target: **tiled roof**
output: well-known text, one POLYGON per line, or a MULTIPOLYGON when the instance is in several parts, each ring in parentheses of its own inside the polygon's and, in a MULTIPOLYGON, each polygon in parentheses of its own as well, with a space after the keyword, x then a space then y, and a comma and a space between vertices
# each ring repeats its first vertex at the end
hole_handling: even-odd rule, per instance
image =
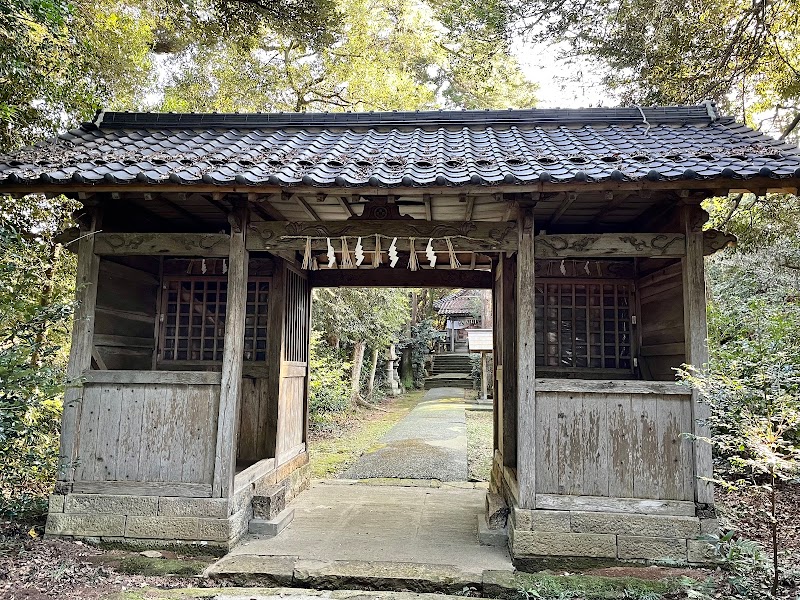
POLYGON ((480 305, 480 290, 461 289, 451 293, 434 302, 434 307, 439 315, 445 316, 458 315, 471 315, 480 305))
POLYGON ((800 154, 797 149, 719 115, 711 103, 693 107, 593 109, 363 113, 204 114, 99 113, 94 121, 51 140, 0 158, 0 184, 130 184, 303 185, 324 187, 482 185, 611 180, 619 181, 770 177, 777 179, 800 177, 800 154))

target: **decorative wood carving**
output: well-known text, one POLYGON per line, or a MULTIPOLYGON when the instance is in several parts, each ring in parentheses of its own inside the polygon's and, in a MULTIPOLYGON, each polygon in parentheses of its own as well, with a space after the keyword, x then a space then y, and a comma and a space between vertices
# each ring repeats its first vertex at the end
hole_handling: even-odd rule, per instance
POLYGON ((710 229, 703 232, 703 255, 710 255, 726 247, 733 246, 737 244, 737 238, 733 235, 713 229, 710 229))
MULTIPOLYGON (((411 220, 381 221, 358 220, 319 222, 264 222, 251 224, 248 239, 248 249, 252 251, 263 250, 304 250, 306 237, 317 238, 312 241, 312 249, 325 250, 325 238, 338 238, 342 236, 353 238, 361 237, 365 251, 373 251, 375 234, 391 237, 406 238, 413 237, 422 240, 451 237, 455 251, 515 251, 517 246, 517 223, 459 222, 411 220)), ((444 251, 444 247, 436 249, 444 251)))
POLYGON ((411 216, 405 215, 401 215, 399 211, 399 206, 393 202, 389 202, 387 198, 383 197, 378 197, 366 202, 362 215, 354 215, 348 218, 351 220, 414 220, 411 216))
POLYGON ((536 256, 545 258, 554 257, 597 257, 606 256, 629 257, 682 257, 685 253, 685 236, 681 234, 641 233, 637 234, 584 234, 540 235, 536 237, 536 256))
POLYGON ((95 237, 95 245, 94 252, 98 255, 156 255, 163 254, 175 256, 227 257, 229 252, 230 236, 223 234, 191 233, 97 233, 95 237))

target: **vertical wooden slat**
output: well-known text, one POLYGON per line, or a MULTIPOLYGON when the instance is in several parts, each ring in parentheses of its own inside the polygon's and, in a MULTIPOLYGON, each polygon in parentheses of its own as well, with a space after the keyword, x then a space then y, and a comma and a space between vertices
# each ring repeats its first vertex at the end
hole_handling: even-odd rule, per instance
POLYGON ((144 385, 125 385, 122 390, 122 402, 124 410, 120 425, 118 458, 119 462, 117 476, 118 480, 124 480, 135 481, 139 480, 139 457, 142 437, 141 432, 144 407, 144 385))
POLYGON ((632 421, 631 426, 637 430, 638 438, 638 454, 642 457, 634 463, 634 497, 641 498, 657 498, 662 469, 659 453, 659 444, 657 424, 657 409, 656 398, 652 395, 632 395, 632 421))
POLYGON ((624 498, 634 497, 633 472, 634 452, 638 447, 635 423, 632 418, 631 398, 630 394, 614 394, 608 401, 608 429, 609 433, 608 452, 609 478, 609 496, 624 498))
POLYGON ((99 411, 102 404, 103 386, 93 385, 84 387, 81 405, 80 420, 76 425, 80 434, 75 452, 75 458, 77 465, 75 469, 75 479, 82 480, 94 480, 95 474, 98 433, 99 411))
POLYGON ((559 447, 558 443, 559 427, 559 394, 550 392, 540 392, 537 397, 536 408, 536 421, 538 429, 536 440, 537 447, 536 454, 536 479, 537 493, 559 494, 558 482, 559 470, 559 447))
POLYGON ((266 431, 268 457, 277 457, 278 433, 277 429, 278 425, 281 378, 281 365, 284 360, 284 349, 285 329, 284 325, 286 305, 286 279, 287 271, 283 259, 276 258, 275 270, 273 275, 271 293, 269 299, 269 307, 268 330, 270 334, 267 354, 268 378, 269 386, 267 432, 266 431))
MULTIPOLYGON (((708 361, 706 308, 702 227, 705 214, 699 206, 691 205, 682 207, 681 219, 686 239, 686 255, 682 258, 685 342, 686 346, 686 362, 697 368, 704 368, 708 361)), ((697 440, 694 444, 695 496, 695 501, 700 504, 714 505, 713 484, 709 481, 713 476, 712 450, 709 443, 697 440)), ((710 406, 701 400, 697 391, 692 390, 692 415, 694 435, 700 438, 710 439, 710 428, 708 421, 710 414, 710 406)))
POLYGON ((82 227, 78 244, 78 260, 76 274, 76 296, 77 304, 74 315, 69 361, 66 374, 68 383, 64 396, 59 454, 61 463, 57 480, 65 485, 74 480, 80 433, 78 426, 81 419, 81 400, 83 396, 83 389, 78 380, 82 373, 91 367, 99 264, 99 257, 94 254, 94 233, 100 225, 99 213, 95 210, 89 227, 82 227))
POLYGON ((536 454, 535 435, 537 430, 535 416, 535 282, 534 259, 534 222, 532 208, 521 208, 519 216, 519 240, 517 256, 517 387, 518 401, 517 476, 521 508, 535 508, 535 480, 536 454))
POLYGON ((245 233, 247 229, 247 205, 236 206, 236 214, 232 215, 228 279, 228 292, 219 411, 218 430, 216 442, 214 476, 212 493, 214 497, 227 497, 232 493, 235 471, 236 447, 236 428, 241 387, 248 272, 248 252, 245 246, 245 233))
POLYGON ((583 445, 585 449, 583 460, 583 482, 582 491, 583 495, 600 496, 607 496, 609 488, 609 476, 608 453, 609 435, 607 410, 608 400, 607 396, 596 394, 583 394, 583 400, 582 421, 583 445))
POLYGON ((122 401, 122 386, 118 385, 104 386, 103 402, 99 408, 98 431, 102 443, 98 445, 98 456, 103 459, 98 462, 95 476, 99 480, 118 480, 117 474, 119 454, 119 444, 122 401))

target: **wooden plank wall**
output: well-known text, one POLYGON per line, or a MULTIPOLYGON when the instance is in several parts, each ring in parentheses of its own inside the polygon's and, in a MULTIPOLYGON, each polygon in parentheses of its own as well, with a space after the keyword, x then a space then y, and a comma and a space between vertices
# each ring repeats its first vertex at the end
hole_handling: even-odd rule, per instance
POLYGON ((693 463, 691 441, 680 435, 692 431, 691 403, 689 394, 580 393, 576 392, 538 391, 536 404, 537 444, 536 489, 539 494, 682 500, 694 500, 693 463))
POLYGON ((272 413, 270 406, 269 379, 265 377, 250 377, 245 375, 242 380, 240 404, 237 461, 237 467, 243 464, 251 464, 265 458, 274 458, 274 448, 269 442, 269 433, 268 422, 272 413))
POLYGON ((643 378, 647 380, 666 381, 675 381, 674 367, 678 367, 685 362, 685 346, 683 290, 681 263, 679 262, 638 279, 637 286, 639 309, 639 331, 640 339, 639 362, 643 378))
POLYGON ((120 257, 115 259, 101 258, 99 268, 97 299, 93 342, 95 368, 115 370, 123 369, 130 370, 148 369, 152 367, 155 342, 154 336, 159 282, 158 273, 158 259, 149 257, 120 257))
POLYGON ((219 385, 191 385, 175 383, 87 383, 84 387, 83 403, 79 425, 78 459, 75 480, 86 482, 170 482, 212 484, 219 401, 219 385))

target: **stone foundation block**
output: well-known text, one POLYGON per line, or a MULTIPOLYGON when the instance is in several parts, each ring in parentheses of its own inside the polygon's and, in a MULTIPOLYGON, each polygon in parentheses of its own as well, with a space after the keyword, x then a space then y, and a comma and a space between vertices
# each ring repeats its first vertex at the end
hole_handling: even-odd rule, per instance
POLYGON ((65 497, 64 506, 64 513, 132 515, 143 516, 156 516, 158 512, 158 496, 152 496, 82 494, 70 494, 65 497))
POLYGON ((522 530, 533 531, 546 531, 567 533, 571 533, 570 522, 570 513, 566 511, 534 510, 515 508, 513 512, 513 519, 515 528, 522 530))
POLYGON ((697 540, 687 540, 687 555, 689 563, 706 564, 716 562, 720 559, 715 554, 713 546, 708 542, 697 540))
POLYGON ((666 537, 692 539, 698 536, 700 532, 700 523, 698 517, 688 517, 653 515, 642 515, 611 513, 572 511, 571 516, 571 531, 577 533, 590 533, 653 537, 666 537))
POLYGON ((709 519, 700 518, 700 530, 701 534, 717 535, 719 532, 719 523, 717 518, 709 519))
POLYGON ((223 519, 228 517, 228 499, 207 498, 161 497, 158 504, 158 515, 168 517, 209 517, 223 519))
POLYGON ((564 533, 550 532, 527 531, 511 529, 511 549, 514 557, 541 556, 561 556, 607 558, 617 558, 616 536, 605 534, 564 533))
POLYGON ((282 485, 277 486, 273 486, 264 493, 253 496, 252 502, 253 514, 254 518, 269 520, 276 518, 284 509, 286 505, 286 488, 282 485))
POLYGON ((48 501, 48 513, 60 513, 64 512, 65 495, 57 494, 50 494, 48 501))
POLYGON ((617 540, 618 550, 618 558, 623 559, 641 559, 655 561, 667 561, 683 563, 687 562, 687 544, 685 539, 648 537, 640 536, 626 536, 620 535, 617 540))
POLYGON ((125 534, 126 522, 126 517, 122 515, 111 515, 50 513, 47 519, 45 533, 52 535, 99 536, 121 536, 125 534))
POLYGON ((129 516, 125 529, 125 537, 134 538, 171 540, 197 540, 198 536, 199 519, 187 517, 153 517, 129 516))
POLYGON ((487 524, 490 529, 502 529, 506 527, 509 512, 509 508, 505 501, 500 495, 492 493, 487 493, 485 498, 486 508, 486 518, 487 524))
POLYGON ((272 519, 267 519, 255 517, 249 522, 249 532, 252 534, 265 535, 263 536, 274 537, 289 525, 293 519, 295 510, 289 507, 272 519))

